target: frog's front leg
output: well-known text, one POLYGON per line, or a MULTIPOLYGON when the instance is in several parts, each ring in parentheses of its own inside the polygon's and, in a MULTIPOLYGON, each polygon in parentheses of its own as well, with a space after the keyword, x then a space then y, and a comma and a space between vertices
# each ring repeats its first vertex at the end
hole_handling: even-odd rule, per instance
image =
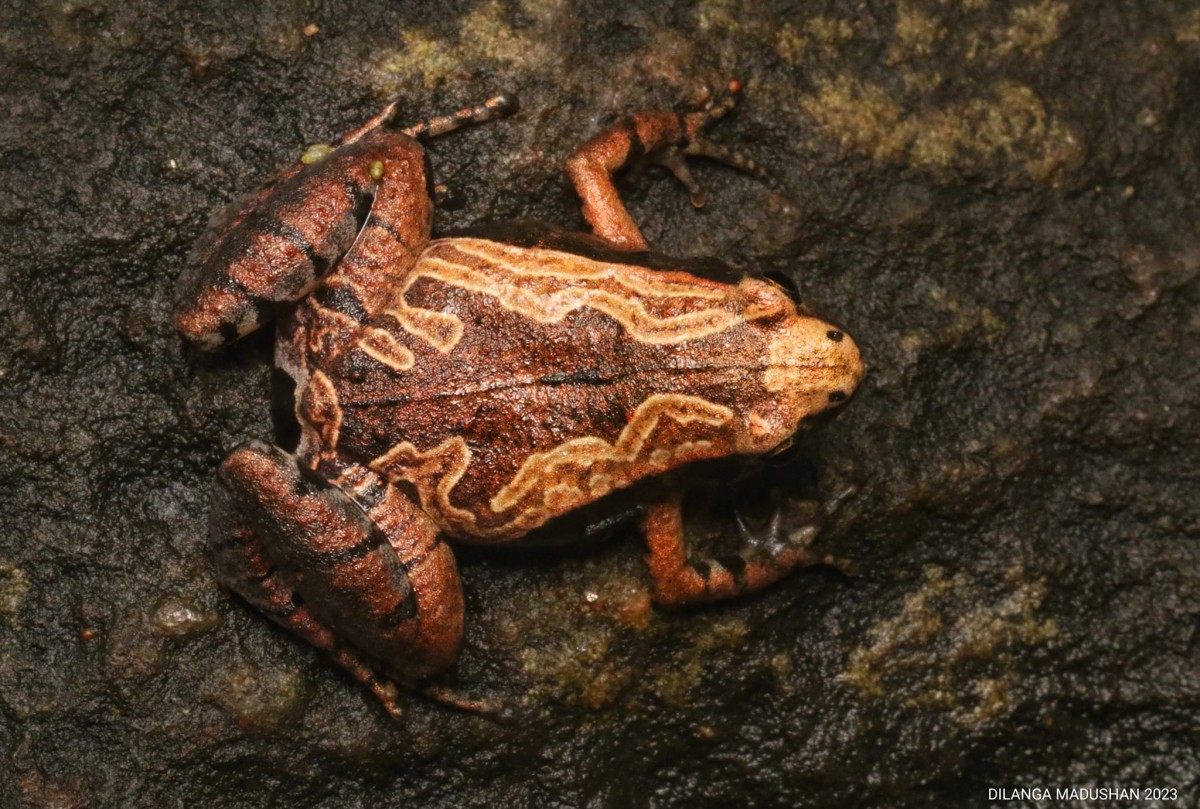
POLYGON ((613 183, 612 174, 623 167, 647 161, 663 165, 685 185, 695 207, 703 207, 704 195, 688 171, 685 161, 686 156, 702 156, 721 161, 740 169, 760 176, 764 173, 753 161, 705 138, 701 132, 732 109, 741 87, 739 82, 731 81, 726 94, 721 99, 712 99, 704 109, 687 114, 659 111, 642 112, 620 119, 576 151, 567 161, 567 170, 583 203, 583 214, 597 235, 621 249, 646 250, 648 246, 637 225, 624 206, 613 183))
POLYGON ((840 560, 815 555, 806 546, 781 541, 778 512, 774 518, 765 538, 754 538, 738 516, 738 528, 747 545, 737 553, 725 554, 693 562, 688 560, 684 537, 681 495, 671 494, 648 506, 642 523, 649 550, 648 565, 654 582, 655 598, 660 604, 675 605, 706 603, 734 597, 756 591, 782 578, 797 567, 824 564, 847 569, 840 560))
POLYGON ((455 561, 431 520, 397 490, 364 470, 352 470, 335 485, 300 465, 294 457, 274 447, 252 441, 233 452, 219 467, 210 528, 214 562, 221 581, 277 622, 329 654, 353 676, 368 686, 394 716, 400 714, 394 685, 376 673, 380 668, 407 686, 449 667, 458 656, 462 636, 463 602, 455 561))

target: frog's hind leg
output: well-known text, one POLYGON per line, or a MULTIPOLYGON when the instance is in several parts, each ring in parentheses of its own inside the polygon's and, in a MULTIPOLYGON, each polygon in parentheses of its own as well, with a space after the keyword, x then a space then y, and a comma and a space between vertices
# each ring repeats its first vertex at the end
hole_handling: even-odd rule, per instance
POLYGON ((426 245, 431 232, 433 208, 424 150, 417 141, 427 141, 469 125, 497 120, 516 111, 516 101, 510 96, 495 96, 482 104, 399 129, 397 104, 391 105, 363 130, 367 133, 358 137, 353 148, 365 154, 355 158, 355 165, 371 182, 372 203, 351 250, 312 300, 324 311, 333 313, 334 331, 342 330, 347 318, 363 323, 390 303, 395 292, 397 279, 406 274, 426 245), (375 143, 387 144, 386 153, 370 151, 375 143))
POLYGON ((377 674, 380 667, 407 686, 452 664, 458 654, 462 629, 462 599, 453 557, 437 536, 437 528, 413 505, 384 502, 388 493, 380 493, 370 516, 343 490, 299 465, 292 456, 265 444, 250 443, 234 451, 222 464, 217 475, 211 526, 212 556, 221 581, 277 622, 329 654, 356 679, 368 686, 393 716, 400 715, 395 684, 377 674))
POLYGON ((754 537, 739 516, 736 522, 745 544, 744 550, 697 561, 689 561, 684 541, 681 496, 673 495, 651 505, 643 519, 643 528, 649 549, 648 562, 655 589, 655 600, 664 605, 682 605, 719 601, 756 591, 778 580, 798 567, 814 565, 832 565, 850 573, 849 564, 831 557, 815 555, 805 544, 789 543, 781 538, 780 512, 776 513, 764 537, 754 537))
POLYGON ((211 351, 244 336, 273 318, 279 306, 300 300, 319 287, 315 302, 335 319, 364 321, 389 299, 396 275, 406 272, 429 239, 433 206, 428 196, 424 150, 414 138, 428 139, 468 124, 494 119, 515 109, 512 101, 502 95, 477 107, 401 130, 395 126, 395 103, 335 146, 310 147, 299 162, 259 191, 236 203, 215 220, 197 246, 176 286, 175 319, 177 330, 198 346, 211 351))
POLYGON ((712 99, 704 109, 686 114, 656 111, 638 113, 619 120, 576 151, 567 161, 567 170, 583 203, 583 214, 597 235, 621 249, 644 250, 649 246, 621 201, 612 179, 613 173, 628 165, 638 165, 646 161, 664 165, 686 186, 695 207, 704 205, 703 193, 688 171, 685 161, 686 156, 702 156, 721 161, 741 170, 761 176, 763 172, 753 161, 704 137, 703 130, 732 110, 741 84, 731 80, 727 93, 718 99, 712 99))
POLYGON ((303 298, 330 276, 358 237, 374 205, 379 188, 369 169, 372 162, 404 163, 417 169, 414 191, 424 195, 424 168, 421 147, 395 132, 378 136, 359 138, 327 154, 310 151, 300 163, 214 220, 196 247, 176 285, 175 324, 180 332, 198 346, 211 351, 246 335, 273 318, 280 307, 303 298))

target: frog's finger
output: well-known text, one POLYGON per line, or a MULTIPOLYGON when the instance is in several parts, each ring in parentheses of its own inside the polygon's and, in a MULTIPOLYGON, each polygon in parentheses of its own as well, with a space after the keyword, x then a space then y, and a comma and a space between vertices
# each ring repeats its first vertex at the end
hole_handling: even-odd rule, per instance
POLYGON ((761 179, 767 177, 767 171, 753 159, 738 151, 698 135, 681 152, 687 156, 700 156, 720 162, 738 170, 761 179))

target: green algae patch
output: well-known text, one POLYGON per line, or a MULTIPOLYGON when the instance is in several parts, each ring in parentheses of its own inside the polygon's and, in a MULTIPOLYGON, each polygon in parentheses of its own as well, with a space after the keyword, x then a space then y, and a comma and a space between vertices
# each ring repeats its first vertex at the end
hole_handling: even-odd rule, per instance
POLYGON ((997 593, 988 583, 962 572, 949 577, 941 566, 929 566, 921 587, 906 598, 898 613, 878 621, 868 632, 870 643, 853 651, 840 679, 868 699, 897 699, 911 709, 931 709, 946 713, 957 723, 971 727, 1007 714, 1013 709, 1012 693, 1020 677, 1018 662, 1027 657, 1031 649, 1051 643, 1059 634, 1054 620, 1042 620, 1036 615, 1047 593, 1043 582, 1030 580, 1019 566, 1009 570, 997 593))
POLYGON ((293 722, 300 714, 308 701, 308 689, 301 673, 280 668, 265 668, 243 661, 239 661, 215 673, 209 684, 209 697, 218 705, 243 729, 265 732, 293 722))
POLYGON ((939 107, 923 105, 913 112, 877 83, 847 76, 817 82, 817 92, 803 100, 803 106, 828 136, 836 140, 844 150, 861 153, 877 161, 903 162, 915 167, 936 170, 975 170, 990 161, 1011 161, 1023 166, 1031 180, 1052 183, 1060 173, 1078 164, 1084 154, 1080 138, 1052 114, 1030 87, 1006 80, 995 84, 987 93, 939 107))
POLYGON ((789 20, 774 32, 774 51, 788 63, 812 70, 791 98, 844 151, 859 154, 884 163, 901 164, 932 172, 939 180, 950 181, 962 175, 985 174, 1000 170, 1053 186, 1083 162, 1084 150, 1081 133, 1058 113, 1056 100, 1045 98, 1031 82, 1019 78, 1028 64, 1042 60, 1059 37, 1069 4, 1042 0, 1007 9, 987 4, 922 3, 911 0, 897 4, 890 27, 872 30, 847 21, 825 16, 789 20), (882 48, 884 70, 863 71, 856 57, 866 47, 882 48))
POLYGON ((1052 0, 1042 1, 1016 7, 1011 13, 1009 24, 997 39, 994 49, 994 55, 1001 56, 1016 53, 1028 56, 1038 55, 1059 38, 1061 24, 1069 9, 1068 3, 1052 0))
POLYGON ((16 619, 23 601, 30 588, 28 578, 21 569, 7 562, 0 561, 0 619, 4 620, 11 626, 16 626, 16 619))
POLYGON ((690 633, 690 643, 681 646, 669 661, 652 667, 646 673, 646 687, 669 707, 678 710, 686 708, 708 669, 722 656, 730 654, 742 647, 750 631, 749 625, 742 619, 733 615, 719 615, 708 621, 700 622, 690 633))
POLYGON ((527 0, 518 4, 508 5, 492 0, 487 0, 477 5, 459 19, 453 36, 443 36, 427 28, 412 28, 400 32, 401 48, 383 52, 377 63, 382 82, 395 91, 410 89, 414 80, 427 89, 432 89, 449 80, 461 77, 465 71, 486 66, 499 67, 518 75, 532 68, 563 59, 564 51, 556 46, 563 23, 569 10, 563 0, 527 0), (515 24, 514 19, 518 14, 530 24, 515 24))
POLYGON ((844 47, 855 38, 854 26, 847 19, 820 15, 801 21, 786 23, 779 28, 774 41, 776 53, 788 63, 797 65, 835 58, 844 47))

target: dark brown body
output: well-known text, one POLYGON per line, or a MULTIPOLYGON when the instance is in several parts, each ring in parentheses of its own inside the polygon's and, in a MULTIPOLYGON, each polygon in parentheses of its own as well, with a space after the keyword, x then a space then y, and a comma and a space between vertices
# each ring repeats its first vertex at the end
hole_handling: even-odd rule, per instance
MULTIPOLYGON (((766 452, 788 439, 802 419, 847 398, 862 375, 857 349, 846 334, 801 314, 780 288, 764 280, 712 281, 637 251, 645 246, 607 179, 636 146, 681 171, 680 154, 703 142, 698 129, 728 106, 687 117, 645 112, 611 128, 572 158, 571 171, 599 237, 533 236, 514 244, 468 236, 429 242, 430 214, 421 146, 390 125, 390 110, 348 138, 325 162, 293 171, 231 215, 226 228, 202 244, 196 266, 181 282, 177 324, 197 343, 211 348, 255 328, 281 301, 302 299, 280 324, 277 363, 294 388, 301 440, 294 455, 256 443, 234 451, 219 473, 212 531, 219 574, 225 582, 280 622, 331 653, 395 712, 395 688, 377 670, 408 684, 446 668, 457 655, 462 626, 462 601, 454 560, 442 537, 478 542, 509 541, 646 479, 697 461, 766 452)), ((805 550, 771 542, 730 559, 688 563, 683 549, 678 492, 659 491, 643 506, 657 596, 671 603, 721 598, 760 587, 808 558, 805 550)), ((498 110, 486 105, 446 121, 481 120, 498 110)))

